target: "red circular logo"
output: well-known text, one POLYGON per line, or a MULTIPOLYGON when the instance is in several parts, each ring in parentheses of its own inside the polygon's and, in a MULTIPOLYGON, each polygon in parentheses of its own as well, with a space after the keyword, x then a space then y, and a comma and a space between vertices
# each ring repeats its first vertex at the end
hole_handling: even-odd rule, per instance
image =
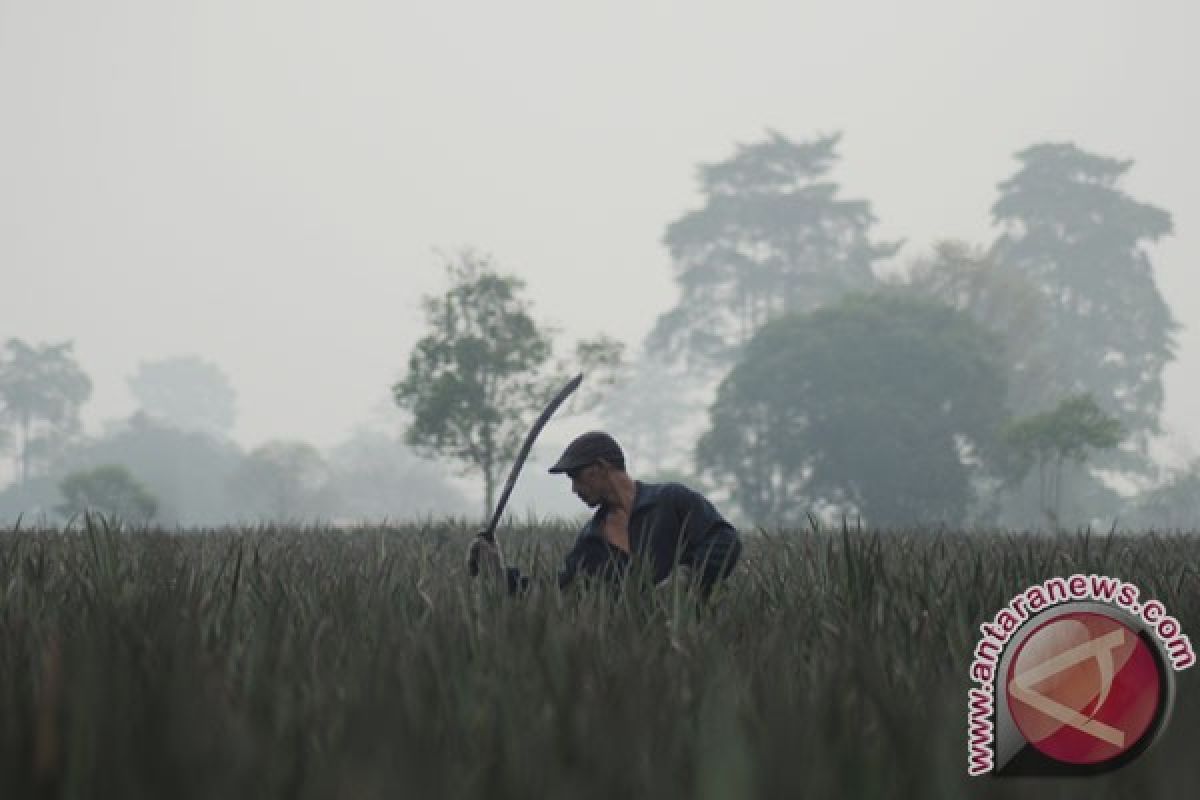
POLYGON ((1028 742, 1051 759, 1072 764, 1097 764, 1117 757, 1134 747, 1147 733, 1155 719, 1165 694, 1154 654, 1139 634, 1117 619, 1097 612, 1069 612, 1041 624, 1021 643, 1010 664, 1005 685, 1012 720, 1028 742))

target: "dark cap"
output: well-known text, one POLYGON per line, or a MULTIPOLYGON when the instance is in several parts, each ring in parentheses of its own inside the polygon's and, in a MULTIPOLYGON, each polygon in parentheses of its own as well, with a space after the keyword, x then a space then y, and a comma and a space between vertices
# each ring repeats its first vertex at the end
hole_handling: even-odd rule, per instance
POLYGON ((561 473, 592 464, 601 459, 623 470, 625 466, 624 455, 619 445, 609 434, 598 431, 591 431, 578 436, 569 444, 557 462, 547 470, 551 473, 561 473))

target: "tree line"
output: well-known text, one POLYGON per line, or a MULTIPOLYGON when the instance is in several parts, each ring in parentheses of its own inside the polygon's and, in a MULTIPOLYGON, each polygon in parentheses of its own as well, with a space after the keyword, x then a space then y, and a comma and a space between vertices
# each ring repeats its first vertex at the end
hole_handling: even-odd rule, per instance
POLYGON ((233 388, 213 365, 187 357, 144 364, 129 384, 143 411, 97 438, 82 437, 78 419, 92 382, 74 361, 70 342, 38 345, 11 338, 0 356, 0 450, 12 454, 15 484, 0 494, 0 511, 29 505, 30 496, 69 514, 108 497, 128 515, 198 521, 184 497, 204 494, 206 507, 266 516, 365 515, 396 506, 352 488, 367 485, 394 499, 414 497, 394 476, 422 488, 411 502, 435 496, 462 507, 462 499, 407 454, 442 460, 481 478, 487 508, 533 417, 569 374, 589 372, 588 388, 566 413, 594 412, 628 447, 643 476, 684 479, 725 494, 747 520, 769 525, 804 521, 811 515, 859 517, 873 524, 945 523, 1056 527, 1122 519, 1131 524, 1195 525, 1200 461, 1170 471, 1155 463, 1148 447, 1161 430, 1164 368, 1174 359, 1179 325, 1157 286, 1148 247, 1173 231, 1169 212, 1133 198, 1121 185, 1133 162, 1087 152, 1072 143, 1039 143, 1018 151, 1016 172, 1000 183, 991 214, 996 234, 991 242, 940 241, 895 272, 881 269, 901 252, 901 243, 878 240, 870 201, 844 197, 834 178, 840 135, 797 141, 770 130, 721 161, 697 168, 701 205, 667 224, 663 237, 677 293, 631 356, 619 340, 601 333, 563 348, 554 329, 536 320, 524 281, 471 248, 445 257, 447 290, 423 300, 426 327, 390 395, 408 417, 402 440, 362 434, 328 457, 302 442, 272 442, 244 454, 227 439, 235 415, 233 388))
POLYGON ((68 521, 92 510, 136 524, 219 525, 235 522, 337 520, 352 522, 460 512, 466 500, 437 470, 409 453, 395 432, 379 426, 363 426, 325 453, 302 440, 272 440, 244 452, 230 437, 236 418, 236 393, 227 376, 215 364, 190 355, 143 362, 127 382, 139 408, 130 418, 109 423, 100 435, 83 435, 79 412, 91 395, 91 380, 75 358, 72 343, 30 343, 13 338, 0 351, 0 451, 12 456, 12 482, 0 492, 0 520, 11 524, 18 518, 68 521))
MULTIPOLYGON (((991 243, 939 242, 896 274, 880 268, 900 251, 900 243, 877 240, 869 201, 844 198, 831 174, 838 160, 838 134, 799 142, 770 130, 760 141, 737 146, 731 157, 697 169, 702 205, 666 225, 664 239, 677 289, 677 301, 658 316, 634 359, 624 363, 619 347, 605 351, 619 388, 600 408, 602 418, 658 475, 683 476, 727 494, 747 518, 764 525, 802 521, 812 514, 856 516, 875 524, 948 523, 1054 527, 1124 519, 1131 524, 1200 519, 1200 504, 1185 494, 1200 466, 1165 472, 1150 457, 1149 444, 1161 431, 1164 368, 1174 357, 1178 324, 1157 287, 1147 247, 1173 231, 1170 213, 1131 197, 1121 185, 1133 162, 1090 153, 1071 143, 1038 143, 1016 153, 1016 173, 1000 183, 991 216, 997 235, 991 243)), ((407 440, 431 456, 451 457, 493 486, 496 468, 508 461, 519 434, 553 387, 533 377, 548 359, 550 342, 520 301, 521 280, 469 255, 449 269, 450 290, 429 300, 428 335, 413 351, 407 377, 393 388, 397 402, 415 413, 407 440), (466 300, 488 286, 512 306, 466 300)))

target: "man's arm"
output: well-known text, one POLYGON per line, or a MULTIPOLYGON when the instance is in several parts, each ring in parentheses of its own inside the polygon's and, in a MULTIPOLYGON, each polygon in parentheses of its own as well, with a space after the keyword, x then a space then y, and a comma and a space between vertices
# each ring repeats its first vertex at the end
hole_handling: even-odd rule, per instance
MULTIPOLYGON (((624 573, 627 563, 627 557, 623 558, 624 554, 616 551, 596 536, 581 535, 570 552, 564 557, 564 563, 557 576, 557 584, 560 590, 564 589, 580 576, 596 577, 615 583, 624 573)), ((525 591, 529 586, 532 578, 521 574, 517 568, 509 568, 508 573, 510 592, 525 591)))
POLYGON ((707 596, 718 581, 722 580, 730 574, 739 559, 742 547, 737 530, 726 520, 704 496, 686 487, 680 486, 676 498, 676 512, 680 521, 681 533, 679 564, 690 568, 697 574, 702 594, 707 596))
POLYGON ((728 577, 738 562, 742 548, 740 537, 735 529, 727 521, 712 527, 703 539, 688 547, 681 558, 681 563, 690 567, 698 573, 701 593, 706 596, 710 593, 717 583, 728 577))

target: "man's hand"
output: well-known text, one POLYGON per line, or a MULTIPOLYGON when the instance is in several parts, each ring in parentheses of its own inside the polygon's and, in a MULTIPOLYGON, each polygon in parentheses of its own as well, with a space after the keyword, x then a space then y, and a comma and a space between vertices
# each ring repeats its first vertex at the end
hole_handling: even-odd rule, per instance
POLYGON ((670 574, 654 587, 666 595, 674 591, 672 587, 679 586, 682 592, 686 593, 695 588, 694 583, 697 576, 692 567, 680 564, 674 567, 670 574))
POLYGON ((465 557, 465 565, 468 575, 474 577, 481 573, 491 578, 504 578, 504 563, 498 548, 494 541, 487 538, 480 532, 473 539, 467 549, 465 557))

